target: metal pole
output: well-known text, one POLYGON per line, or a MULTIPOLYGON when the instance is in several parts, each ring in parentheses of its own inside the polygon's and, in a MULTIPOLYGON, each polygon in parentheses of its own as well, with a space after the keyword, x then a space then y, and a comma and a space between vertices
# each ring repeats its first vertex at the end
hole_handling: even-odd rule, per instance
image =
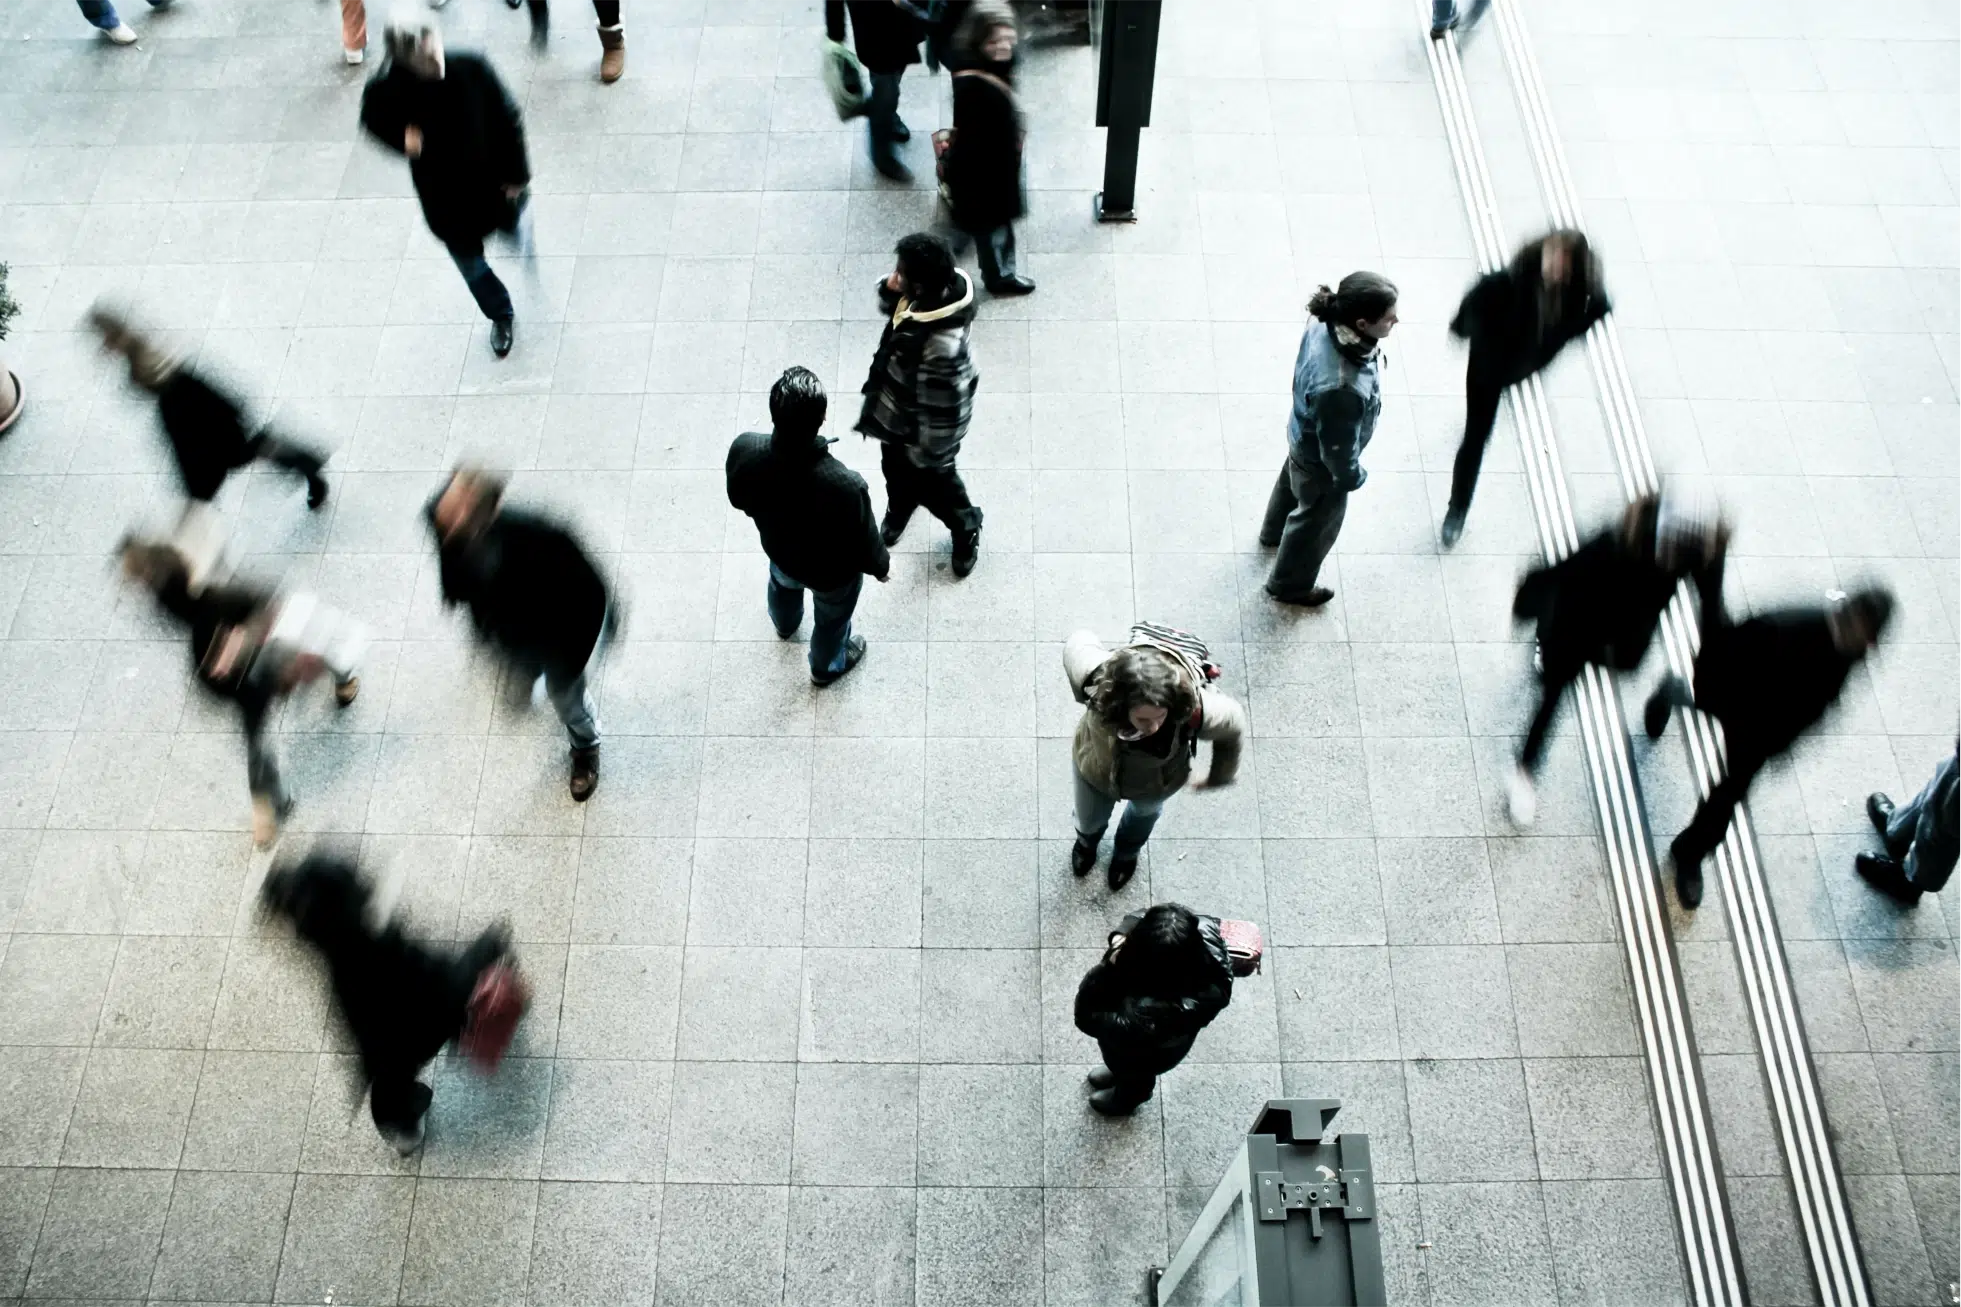
POLYGON ((1136 175, 1141 139, 1141 127, 1133 124, 1111 126, 1107 129, 1106 154, 1102 189, 1095 198, 1095 218, 1101 222, 1135 222, 1136 175))

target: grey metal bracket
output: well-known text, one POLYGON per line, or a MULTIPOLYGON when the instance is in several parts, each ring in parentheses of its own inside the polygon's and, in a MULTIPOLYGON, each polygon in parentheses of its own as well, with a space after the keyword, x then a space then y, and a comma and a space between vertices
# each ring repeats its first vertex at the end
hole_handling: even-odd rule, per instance
POLYGON ((1311 1238, 1318 1240, 1323 1236, 1322 1215, 1324 1211, 1337 1213, 1347 1220, 1366 1220, 1374 1218, 1375 1208, 1372 1179, 1367 1171, 1348 1169, 1334 1172, 1322 1167, 1326 1179, 1317 1183, 1289 1183, 1282 1180, 1279 1172, 1258 1172, 1255 1177, 1259 1219, 1263 1222, 1285 1222, 1289 1211, 1304 1210, 1308 1213, 1311 1238))

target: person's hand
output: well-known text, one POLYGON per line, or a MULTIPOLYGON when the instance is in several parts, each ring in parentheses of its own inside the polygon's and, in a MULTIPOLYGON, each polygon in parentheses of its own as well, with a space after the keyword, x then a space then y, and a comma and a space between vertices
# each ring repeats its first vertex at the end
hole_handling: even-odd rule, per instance
POLYGON ((904 287, 899 272, 895 269, 884 281, 885 288, 895 293, 902 293, 904 287))
POLYGON ((403 144, 404 152, 408 158, 413 160, 421 157, 423 146, 423 136, 419 127, 411 123, 404 128, 403 144))
POLYGON ((880 574, 876 575, 874 579, 880 583, 888 583, 890 579, 890 572, 889 567, 886 571, 880 574))
POLYGON ((507 184, 501 188, 506 199, 516 200, 523 194, 526 188, 523 183, 507 184))

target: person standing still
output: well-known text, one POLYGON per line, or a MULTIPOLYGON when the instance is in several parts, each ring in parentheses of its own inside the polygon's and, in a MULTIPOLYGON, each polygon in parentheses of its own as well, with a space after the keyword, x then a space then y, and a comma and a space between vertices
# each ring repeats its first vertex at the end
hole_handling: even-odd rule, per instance
POLYGON ((880 536, 887 547, 896 545, 917 508, 924 506, 952 532, 951 568, 956 577, 965 577, 975 568, 983 512, 972 503, 955 463, 970 422, 978 378, 970 347, 975 295, 968 274, 956 267, 948 245, 936 236, 917 232, 898 242, 896 269, 878 285, 879 305, 890 316, 862 390, 865 398, 856 430, 882 442, 881 463, 888 499, 880 536))
POLYGON ((725 465, 729 503, 755 520, 769 564, 767 607, 780 638, 791 639, 802 621, 804 590, 811 590, 815 617, 808 651, 811 680, 819 686, 829 685, 856 666, 866 653, 866 640, 851 633, 851 619, 866 575, 888 582, 891 565, 863 478, 832 456, 822 430, 828 400, 818 377, 800 366, 784 371, 770 392, 771 434, 743 433, 732 443, 725 465))
POLYGON ((1078 1030, 1097 1040, 1104 1064, 1089 1072, 1089 1106, 1103 1116, 1128 1116, 1153 1095, 1156 1077, 1176 1067, 1190 1051, 1199 1032, 1230 1004, 1233 976, 1230 957, 1216 922, 1174 902, 1152 906, 1127 934, 1112 931, 1104 958, 1084 976, 1076 996, 1074 1018, 1078 1030))
POLYGON ((1961 840, 1961 816, 1957 810, 1957 773, 1961 771, 1961 755, 1951 755, 1937 767, 1931 779, 1915 799, 1898 809, 1887 795, 1875 792, 1867 798, 1867 813, 1885 843, 1884 854, 1859 853, 1855 857, 1855 870, 1866 882, 1904 906, 1916 906, 1922 893, 1940 893, 1955 868, 1961 840))
POLYGON ((1335 291, 1321 285, 1306 306, 1311 316, 1298 351, 1293 378, 1293 399, 1288 425, 1289 455, 1270 495, 1258 542, 1278 551, 1264 590, 1275 601, 1309 607, 1326 605, 1335 591, 1319 584, 1319 571, 1338 539, 1349 495, 1367 481, 1360 457, 1371 439, 1380 410, 1379 345, 1396 326, 1397 287, 1381 274, 1359 270, 1344 277, 1335 291))
POLYGON ((1023 295, 1035 290, 1035 282, 1016 273, 1014 221, 1025 213, 1022 152, 1025 134, 1014 88, 1017 34, 1013 11, 1000 0, 977 0, 963 19, 949 51, 953 97, 953 136, 944 161, 945 181, 955 223, 975 240, 984 287, 994 295, 1023 295))
POLYGON ((898 113, 902 76, 907 67, 921 62, 919 46, 929 21, 923 9, 911 0, 825 0, 826 30, 831 40, 842 44, 846 35, 846 15, 848 10, 855 51, 870 79, 870 98, 867 108, 870 157, 875 169, 882 175, 898 182, 910 182, 913 174, 895 154, 895 147, 910 140, 911 132, 898 113))
POLYGON ((488 62, 475 55, 446 56, 440 32, 432 19, 392 19, 385 32, 386 57, 378 74, 363 90, 361 124, 382 146, 406 155, 422 210, 432 234, 444 243, 491 328, 491 349, 501 359, 512 349, 514 311, 508 291, 484 257, 484 238, 497 231, 512 237, 527 258, 534 257, 526 200, 531 176, 519 108, 488 62))

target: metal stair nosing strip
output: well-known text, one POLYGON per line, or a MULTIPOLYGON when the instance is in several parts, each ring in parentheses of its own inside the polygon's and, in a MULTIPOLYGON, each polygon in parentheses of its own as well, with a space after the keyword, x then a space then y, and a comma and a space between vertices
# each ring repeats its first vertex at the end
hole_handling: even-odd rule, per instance
MULTIPOLYGON (((1738 963, 1758 1040, 1802 1229, 1821 1301, 1828 1307, 1869 1307, 1871 1295, 1773 908, 1746 806, 1740 804, 1716 861, 1738 963)), ((1549 210, 1561 225, 1580 226, 1580 210, 1527 29, 1513 0, 1494 0, 1492 11, 1549 210)), ((1588 332, 1587 351, 1626 495, 1630 498, 1658 489, 1660 485, 1612 315, 1588 332)), ((1680 714, 1698 795, 1706 795, 1721 774, 1721 727, 1692 709, 1680 714)), ((1663 645, 1672 673, 1688 678, 1700 643, 1697 620, 1684 586, 1673 599, 1662 623, 1663 645)))
MULTIPOLYGON (((1618 922, 1630 976, 1693 1303, 1722 1307, 1745 1302, 1735 1242, 1674 951, 1618 700, 1611 675, 1590 666, 1574 690, 1594 798, 1600 816, 1618 922)), ((1501 267, 1505 254, 1500 224, 1452 35, 1427 43, 1432 74, 1481 269, 1501 267)), ((1506 392, 1520 440, 1541 551, 1550 562, 1565 556, 1579 543, 1544 392, 1536 378, 1506 392)))

